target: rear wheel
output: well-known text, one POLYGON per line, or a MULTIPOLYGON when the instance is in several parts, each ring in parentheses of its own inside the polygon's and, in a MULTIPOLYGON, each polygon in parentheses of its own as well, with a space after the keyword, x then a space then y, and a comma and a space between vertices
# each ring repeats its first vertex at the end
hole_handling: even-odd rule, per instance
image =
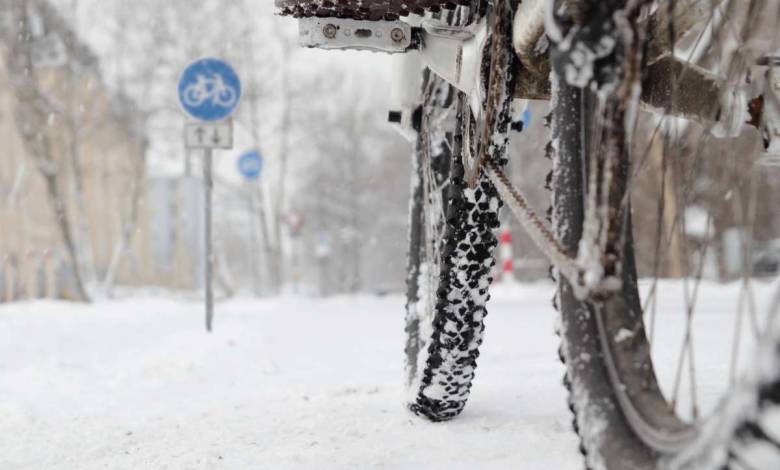
MULTIPOLYGON (((695 328, 704 313, 700 294, 710 246, 717 235, 712 213, 721 201, 753 193, 752 163, 732 154, 717 163, 708 163, 697 148, 706 147, 709 134, 701 133, 694 156, 688 160, 671 146, 657 153, 657 176, 649 172, 647 162, 655 136, 638 151, 630 145, 643 139, 632 123, 631 109, 618 101, 619 85, 604 93, 604 84, 620 85, 629 51, 618 47, 595 59, 591 70, 579 69, 571 51, 609 34, 614 11, 625 6, 618 0, 600 11, 594 8, 584 26, 569 22, 565 45, 553 50, 553 141, 556 149, 553 179, 555 228, 560 241, 571 254, 582 250, 583 235, 592 228, 588 216, 594 188, 619 194, 619 203, 609 217, 616 227, 613 245, 607 246, 601 261, 609 272, 611 258, 623 285, 617 292, 597 294, 581 301, 566 279, 559 278, 556 303, 560 311, 561 358, 566 364, 565 383, 570 392, 569 403, 589 469, 738 468, 761 470, 780 468, 780 425, 768 417, 780 410, 780 351, 775 327, 760 360, 770 366, 758 374, 754 363, 746 386, 733 386, 743 334, 751 323, 756 331, 760 329, 750 268, 750 240, 741 255, 743 269, 737 278, 734 332, 725 342, 703 341, 709 349, 699 353, 714 355, 724 348, 731 363, 722 365, 724 380, 721 392, 730 394, 717 406, 711 398, 710 414, 701 407, 701 375, 711 382, 712 373, 698 371, 693 339, 707 334, 720 341, 722 331, 699 331, 695 328), (656 177, 660 180, 657 210, 632 213, 631 195, 641 191, 640 182, 656 177), (698 203, 707 206, 703 234, 697 236, 685 218, 698 203), (610 180, 616 189, 593 186, 593 181, 604 181, 607 167, 615 168, 610 180), (680 343, 661 342, 665 325, 680 343), (662 291, 679 291, 680 298, 662 302, 662 291), (718 186, 713 183, 714 174, 737 182, 718 186), (648 280, 640 290, 639 268, 648 280), (673 352, 658 350, 674 343, 673 352), (637 251, 638 244, 648 247, 646 252, 637 251)), ((752 237, 756 217, 738 215, 736 223, 752 237)), ((735 203, 735 212, 755 210, 755 204, 735 203)), ((732 70, 744 73, 745 64, 736 63, 732 70)), ((654 128, 653 135, 663 128, 663 121, 654 128)))
POLYGON ((497 240, 492 231, 498 227, 499 198, 495 189, 483 175, 474 189, 469 188, 464 181, 462 127, 465 97, 442 80, 430 74, 426 88, 413 176, 410 230, 410 245, 407 286, 406 347, 406 366, 409 409, 434 421, 450 420, 462 411, 468 398, 483 335, 489 287, 492 281, 493 253, 497 240))
MULTIPOLYGON (((419 134, 413 173, 406 329, 406 365, 409 409, 435 422, 450 419, 462 412, 469 395, 484 330, 484 321, 495 259, 493 254, 498 241, 493 233, 499 226, 498 212, 502 205, 495 187, 476 162, 483 158, 500 167, 506 164, 514 56, 511 52, 510 34, 496 34, 502 43, 491 43, 484 65, 485 88, 489 91, 479 119, 475 118, 466 95, 458 91, 431 72, 425 72, 419 134)), ((496 25, 498 31, 509 31, 513 14, 508 2, 492 12, 503 11, 496 25)), ((472 2, 475 8, 454 13, 451 20, 464 24, 472 20, 473 12, 481 13, 478 2, 472 2)))

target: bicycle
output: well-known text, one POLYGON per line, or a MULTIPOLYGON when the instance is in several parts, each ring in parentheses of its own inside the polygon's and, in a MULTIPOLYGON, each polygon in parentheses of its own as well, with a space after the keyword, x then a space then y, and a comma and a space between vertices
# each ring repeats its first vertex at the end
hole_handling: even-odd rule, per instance
POLYGON ((192 83, 185 88, 183 94, 183 99, 185 104, 192 107, 198 107, 210 100, 212 106, 225 108, 229 108, 236 104, 237 96, 236 90, 224 83, 222 76, 218 74, 213 74, 210 78, 199 73, 195 83, 192 83))
MULTIPOLYGON (((415 140, 407 288, 406 368, 410 410, 433 421, 451 420, 462 411, 469 394, 483 333, 500 207, 507 205, 552 264, 557 288, 555 303, 560 315, 561 360, 566 364, 565 384, 586 464, 590 469, 713 468, 780 468, 780 427, 771 416, 780 404, 780 320, 768 324, 756 364, 708 419, 698 418, 692 339, 695 302, 711 237, 705 236, 696 258, 672 255, 694 250, 680 227, 685 225, 685 199, 691 192, 693 170, 703 159, 698 152, 692 162, 668 161, 667 152, 657 153, 660 194, 657 199, 656 236, 648 257, 636 250, 632 196, 648 167, 651 151, 636 152, 639 104, 663 116, 650 132, 650 147, 660 133, 667 115, 688 118, 719 138, 735 137, 747 124, 757 129, 767 153, 761 164, 777 165, 780 82, 780 57, 772 55, 776 38, 761 47, 745 47, 762 29, 759 21, 769 18, 776 30, 776 5, 766 1, 705 0, 553 0, 364 1, 275 0, 280 14, 299 18, 302 45, 330 49, 365 49, 396 54, 417 51, 405 61, 406 93, 388 119, 415 140), (513 126, 513 99, 550 100, 552 137, 547 153, 554 165, 547 181, 552 191, 551 229, 504 174, 509 134, 513 126), (661 388, 651 352, 658 298, 658 277, 676 268, 685 286, 685 329, 672 395, 661 388), (733 35, 739 47, 718 57, 708 57, 697 48, 705 35, 715 38, 723 31, 733 35), (683 365, 687 364, 693 404, 690 418, 677 408, 683 365), (638 285, 639 258, 650 259, 645 271, 655 280, 643 300, 638 285), (692 44, 688 61, 673 53, 680 37, 692 44), (714 72, 696 64, 703 57, 715 63, 714 72), (413 71, 422 71, 422 80, 413 78, 413 71)), ((751 269, 742 265, 740 303, 751 296, 751 269)), ((730 171, 754 182, 753 162, 738 164, 735 157, 730 171)), ((749 320, 759 329, 754 311, 749 320)))

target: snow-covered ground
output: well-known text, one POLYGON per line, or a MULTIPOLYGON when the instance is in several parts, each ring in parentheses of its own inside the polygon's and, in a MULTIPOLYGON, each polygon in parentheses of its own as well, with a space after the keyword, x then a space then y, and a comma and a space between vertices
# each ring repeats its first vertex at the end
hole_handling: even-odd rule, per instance
MULTIPOLYGON (((96 303, 90 306, 45 302, 0 306, 0 469, 109 469, 386 468, 465 468, 582 469, 561 383, 563 369, 557 360, 550 284, 498 288, 489 304, 486 338, 471 399, 463 415, 450 423, 431 424, 414 417, 403 408, 403 299, 399 296, 338 298, 323 300, 290 297, 272 300, 237 300, 218 304, 214 334, 205 334, 201 304, 150 297, 96 303)), ((703 315, 711 333, 728 339, 736 290, 710 284, 699 295, 710 311, 703 315)), ((701 355, 706 376, 721 375, 725 366, 718 353, 701 355)), ((670 351, 678 349, 675 334, 659 335, 656 350, 670 351)), ((771 285, 758 287, 758 298, 767 298, 771 285)))

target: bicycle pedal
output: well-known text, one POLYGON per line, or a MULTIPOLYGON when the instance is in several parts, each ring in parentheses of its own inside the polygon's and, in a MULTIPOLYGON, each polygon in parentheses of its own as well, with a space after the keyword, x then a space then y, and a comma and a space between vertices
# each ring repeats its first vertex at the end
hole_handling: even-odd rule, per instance
POLYGON ((363 21, 347 19, 310 17, 299 19, 299 41, 302 46, 311 48, 332 49, 361 50, 390 53, 403 53, 414 48, 413 28, 408 24, 401 21, 363 21))

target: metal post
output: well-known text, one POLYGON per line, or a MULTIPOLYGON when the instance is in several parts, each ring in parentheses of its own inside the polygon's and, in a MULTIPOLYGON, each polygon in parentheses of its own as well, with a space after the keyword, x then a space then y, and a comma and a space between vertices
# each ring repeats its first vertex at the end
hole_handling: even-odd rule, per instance
POLYGON ((212 190, 213 186, 212 169, 212 149, 206 148, 204 151, 204 178, 205 200, 205 286, 206 308, 206 325, 207 331, 211 332, 214 311, 213 298, 213 273, 214 261, 212 251, 212 190))
POLYGON ((299 241, 297 237, 293 237, 291 241, 291 248, 290 265, 292 285, 292 293, 297 296, 298 292, 299 284, 298 259, 298 247, 299 241))
POLYGON ((259 241, 255 221, 255 212, 256 214, 254 195, 254 187, 250 184, 249 186, 250 190, 248 196, 248 215, 250 242, 250 265, 252 276, 253 293, 256 297, 260 295, 258 256, 259 241))
POLYGON ((204 149, 203 165, 205 210, 205 261, 205 270, 206 324, 207 331, 211 332, 214 310, 213 288, 214 260, 212 241, 212 194, 213 188, 212 169, 213 149, 233 149, 233 124, 230 118, 239 102, 241 95, 241 81, 233 68, 225 61, 213 58, 203 58, 190 63, 182 72, 177 89, 179 101, 185 114, 194 121, 186 124, 184 128, 184 139, 187 149, 204 149), (207 92, 206 99, 193 101, 187 98, 190 92, 201 89, 204 76, 209 76, 220 84, 220 90, 200 90, 207 92), (219 94, 225 92, 224 102, 217 105, 215 94, 219 94))

